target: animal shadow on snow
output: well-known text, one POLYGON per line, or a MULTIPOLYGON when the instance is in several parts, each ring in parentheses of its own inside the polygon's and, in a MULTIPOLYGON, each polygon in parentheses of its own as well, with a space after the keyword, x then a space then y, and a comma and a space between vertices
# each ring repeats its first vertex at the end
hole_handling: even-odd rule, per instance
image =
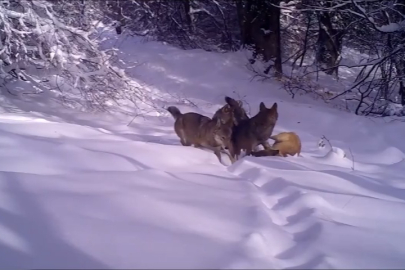
POLYGON ((405 202, 405 191, 402 189, 396 188, 374 180, 374 179, 363 176, 357 175, 352 173, 348 173, 335 170, 326 170, 321 172, 323 172, 346 180, 362 188, 366 189, 375 193, 380 194, 398 199, 399 199, 405 202))
POLYGON ((314 243, 321 234, 323 228, 321 222, 315 222, 310 226, 306 229, 299 232, 297 232, 292 235, 295 243, 292 247, 276 255, 276 258, 283 260, 293 260, 302 256, 307 257, 302 264, 290 267, 287 269, 311 269, 319 267, 319 265, 326 263, 326 257, 322 252, 318 252, 308 257, 305 255, 308 247, 314 243))
MULTIPOLYGON (((32 140, 45 143, 51 143, 58 146, 59 145, 68 144, 68 142, 73 140, 78 141, 82 140, 80 139, 65 137, 61 136, 60 138, 46 138, 38 136, 29 135, 17 134, 4 130, 0 130, 0 134, 3 133, 7 133, 14 136, 18 136, 29 140, 32 140)), ((108 151, 98 150, 80 146, 75 146, 83 150, 100 154, 112 155, 122 159, 133 165, 135 168, 140 169, 150 169, 150 167, 143 163, 135 159, 125 155, 108 151)))
MULTIPOLYGON (((297 164, 288 160, 288 158, 281 158, 277 157, 267 158, 260 158, 246 157, 246 159, 257 164, 261 167, 273 169, 280 170, 291 170, 291 173, 298 173, 301 171, 314 172, 312 173, 317 174, 319 179, 322 179, 322 175, 337 177, 365 189, 370 191, 375 194, 379 194, 401 200, 405 202, 405 191, 400 188, 393 187, 389 185, 385 184, 383 180, 373 178, 360 175, 355 171, 340 171, 327 168, 317 171, 313 171, 313 169, 301 164, 297 164)), ((280 186, 284 187, 288 185, 300 188, 301 189, 334 194, 347 195, 359 197, 381 199, 383 198, 377 196, 365 195, 326 190, 315 187, 309 187, 303 184, 280 179, 278 179, 276 184, 271 181, 262 186, 271 185, 269 186, 276 185, 272 188, 280 188, 280 186)), ((274 193, 271 188, 267 187, 266 192, 274 193)), ((251 168, 248 174, 252 174, 252 170, 258 170, 258 168, 251 168)), ((246 172, 240 176, 248 175, 246 172)))
MULTIPOLYGON (((5 184, 7 192, 12 198, 22 213, 21 216, 0 208, 0 226, 6 228, 15 234, 25 242, 29 251, 20 251, 16 248, 7 245, 7 242, 0 242, 0 266, 8 268, 28 268, 32 269, 39 268, 93 268, 105 269, 110 267, 93 258, 89 255, 71 245, 62 239, 57 229, 57 225, 52 223, 52 221, 36 200, 35 196, 24 190, 16 173, 1 172, 2 180, 5 184)), ((0 239, 7 236, 1 235, 0 239)))
MULTIPOLYGON (((111 130, 109 122, 105 123, 92 121, 91 117, 86 119, 87 115, 82 112, 80 112, 67 108, 55 107, 54 103, 57 98, 53 97, 46 97, 42 99, 30 98, 26 98, 26 100, 19 100, 13 97, 8 94, 6 100, 1 101, 1 107, 8 113, 27 113, 31 116, 45 119, 54 122, 68 123, 90 128, 96 131, 129 140, 137 141, 149 142, 166 145, 177 145, 179 144, 174 135, 172 127, 169 123, 158 127, 154 126, 147 126, 140 123, 132 123, 129 130, 121 132, 119 131, 111 130), (154 135, 154 133, 158 133, 160 135, 154 135)), ((128 123, 132 118, 128 117, 128 123)), ((92 115, 93 119, 96 115, 92 115)), ((123 123, 122 126, 127 125, 123 123)))

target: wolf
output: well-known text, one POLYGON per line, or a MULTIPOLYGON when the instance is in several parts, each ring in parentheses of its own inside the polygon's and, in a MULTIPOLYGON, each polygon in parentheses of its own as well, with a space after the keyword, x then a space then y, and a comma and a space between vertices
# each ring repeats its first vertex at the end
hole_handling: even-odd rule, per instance
POLYGON ((262 144, 265 149, 271 149, 271 147, 267 140, 271 137, 274 127, 278 119, 278 104, 274 103, 271 108, 267 108, 262 101, 259 106, 259 111, 256 115, 249 119, 243 120, 236 126, 233 128, 231 141, 230 146, 230 154, 235 161, 240 154, 242 150, 246 150, 246 155, 251 155, 252 153, 259 144, 262 144))
MULTIPOLYGON (((227 96, 225 96, 225 100, 226 104, 221 108, 216 111, 213 117, 213 119, 220 119, 223 124, 231 126, 233 131, 234 129, 241 121, 249 119, 249 118, 246 112, 243 107, 243 103, 241 100, 237 101, 234 99, 227 96)), ((225 151, 227 148, 229 152, 229 147, 227 145, 223 150, 225 151)))
MULTIPOLYGON (((231 112, 233 117, 233 130, 234 130, 236 126, 240 123, 245 120, 248 120, 249 118, 246 112, 243 107, 243 103, 241 100, 237 101, 227 96, 225 96, 225 101, 229 106, 232 110, 231 112)), ((226 114, 222 109, 226 107, 224 105, 224 107, 220 109, 215 113, 213 118, 217 117, 218 118, 225 119, 229 119, 229 115, 228 118, 226 114)), ((269 149, 270 145, 266 142, 262 143, 260 143, 265 149, 269 149)))
MULTIPOLYGON (((182 113, 176 106, 171 106, 166 108, 175 120, 174 128, 177 135, 180 139, 181 144, 184 146, 189 146, 194 145, 195 148, 204 147, 212 150, 222 164, 220 152, 224 148, 229 146, 232 133, 232 127, 229 120, 227 124, 223 124, 221 118, 211 119, 208 117, 194 112, 182 113)), ((233 163, 233 159, 229 154, 225 152, 231 160, 233 163)))
POLYGON ((271 148, 272 149, 267 149, 251 153, 252 155, 257 157, 264 156, 279 156, 286 157, 289 155, 293 156, 296 155, 300 156, 301 150, 301 141, 299 137, 296 133, 292 132, 283 132, 272 136, 269 138, 275 141, 271 148))

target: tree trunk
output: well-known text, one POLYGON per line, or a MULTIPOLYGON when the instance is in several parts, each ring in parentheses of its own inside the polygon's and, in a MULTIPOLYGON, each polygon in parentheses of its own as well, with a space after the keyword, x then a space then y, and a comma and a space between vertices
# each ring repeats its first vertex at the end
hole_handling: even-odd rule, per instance
POLYGON ((303 50, 301 60, 299 66, 302 67, 303 65, 303 64, 307 50, 309 34, 312 20, 311 19, 311 15, 309 14, 307 14, 307 25, 304 39, 303 50))
POLYGON ((193 31, 193 29, 192 16, 190 12, 191 10, 190 0, 182 0, 187 23, 189 30, 189 31, 193 31))
POLYGON ((282 67, 281 46, 280 19, 281 11, 279 7, 276 7, 282 2, 278 0, 274 0, 270 2, 276 6, 270 5, 269 10, 268 17, 269 23, 268 27, 270 31, 268 38, 268 43, 269 57, 274 58, 275 65, 274 65, 277 75, 282 75, 282 67))
MULTIPOLYGON (((404 60, 405 53, 403 48, 401 55, 396 57, 395 67, 396 66, 397 75, 399 78, 399 93, 401 100, 401 105, 405 106, 405 58, 404 60)), ((397 5, 396 8, 399 12, 400 14, 405 15, 405 1, 403 0, 399 2, 403 5, 397 5)), ((400 39, 399 46, 401 46, 405 40, 405 31, 403 28, 401 32, 399 35, 400 39)))
POLYGON ((236 2, 238 16, 241 35, 242 48, 243 47, 247 45, 253 45, 253 40, 251 36, 251 32, 252 10, 252 1, 239 0, 235 0, 236 2))
MULTIPOLYGON (((282 74, 281 44, 280 23, 280 8, 276 7, 280 4, 281 0, 258 0, 253 3, 252 1, 243 1, 237 2, 237 7, 241 28, 242 42, 244 46, 249 45, 253 45, 254 49, 253 58, 251 61, 252 64, 257 55, 263 56, 263 61, 268 61, 273 60, 276 73, 282 74)), ((269 73, 271 66, 265 70, 265 73, 269 73)))
MULTIPOLYGON (((401 56, 393 56, 396 57, 394 64, 395 64, 396 72, 398 74, 396 74, 399 79, 399 94, 401 101, 401 105, 404 105, 405 107, 405 61, 402 54, 401 56)), ((405 33, 401 35, 405 36, 405 33)))
POLYGON ((401 97, 401 105, 405 106, 405 85, 403 79, 400 82, 400 86, 399 93, 401 97))
POLYGON ((343 33, 334 29, 331 20, 330 15, 326 12, 318 12, 318 17, 319 31, 317 45, 317 55, 316 57, 317 65, 321 67, 326 69, 325 73, 329 74, 338 73, 338 69, 337 65, 339 64, 341 52, 343 33))

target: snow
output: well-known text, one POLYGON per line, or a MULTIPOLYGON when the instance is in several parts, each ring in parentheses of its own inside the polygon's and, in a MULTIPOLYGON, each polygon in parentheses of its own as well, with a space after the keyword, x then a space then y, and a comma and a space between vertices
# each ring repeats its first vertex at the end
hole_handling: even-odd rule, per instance
POLYGON ((405 264, 405 144, 403 138, 405 127, 402 122, 356 116, 305 96, 299 96, 292 100, 275 81, 251 81, 251 75, 246 69, 245 52, 216 54, 197 50, 183 51, 161 43, 147 42, 128 36, 108 36, 112 33, 106 29, 101 47, 119 49, 119 64, 136 83, 145 87, 145 92, 151 95, 160 110, 155 110, 147 103, 138 105, 144 112, 128 126, 133 117, 125 114, 131 110, 130 104, 122 105, 112 113, 84 113, 61 107, 51 93, 38 95, 1 96, 0 137, 0 264, 3 268, 224 268, 312 268, 402 268, 405 264), (302 157, 244 157, 233 165, 223 166, 211 151, 181 146, 173 128, 173 118, 161 108, 174 105, 185 111, 195 111, 210 116, 223 104, 225 94, 244 101, 250 116, 256 114, 261 100, 268 105, 279 101, 279 119, 274 132, 293 131, 300 136, 303 144, 302 157), (319 148, 319 141, 325 135, 324 141, 319 148))

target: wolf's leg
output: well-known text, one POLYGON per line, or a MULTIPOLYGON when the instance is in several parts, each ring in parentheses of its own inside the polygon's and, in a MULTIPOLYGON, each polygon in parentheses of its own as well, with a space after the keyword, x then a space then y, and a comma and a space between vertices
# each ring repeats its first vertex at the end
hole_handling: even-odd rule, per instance
POLYGON ((208 145, 205 144, 201 146, 203 146, 203 147, 208 149, 214 152, 214 153, 217 157, 220 163, 223 164, 222 161, 220 153, 221 147, 215 147, 208 145))
POLYGON ((229 152, 224 149, 221 149, 223 153, 227 155, 229 158, 232 164, 233 163, 235 162, 235 160, 230 153, 227 153, 229 152))
POLYGON ((217 157, 220 163, 223 164, 222 161, 220 153, 220 149, 216 148, 214 148, 214 153, 217 157))
POLYGON ((201 146, 205 148, 206 148, 214 152, 214 153, 217 157, 220 163, 223 164, 222 161, 220 153, 221 149, 221 147, 215 147, 205 144, 201 146))
POLYGON ((191 146, 191 143, 189 143, 185 140, 182 138, 181 137, 180 141, 183 146, 191 146))
POLYGON ((194 143, 194 147, 197 148, 201 148, 202 146, 198 143, 194 143))
POLYGON ((227 145, 228 150, 229 154, 230 155, 228 155, 232 163, 236 162, 237 159, 238 161, 238 157, 240 153, 240 150, 233 142, 229 142, 227 145), (239 149, 239 154, 238 152, 237 148, 238 149, 239 149))
POLYGON ((181 129, 178 135, 180 137, 180 141, 183 146, 191 146, 191 143, 188 142, 185 135, 184 130, 181 129))
POLYGON ((232 163, 236 162, 237 158, 236 160, 235 153, 235 149, 234 145, 232 141, 230 141, 227 146, 228 148, 229 155, 228 155, 232 163))

